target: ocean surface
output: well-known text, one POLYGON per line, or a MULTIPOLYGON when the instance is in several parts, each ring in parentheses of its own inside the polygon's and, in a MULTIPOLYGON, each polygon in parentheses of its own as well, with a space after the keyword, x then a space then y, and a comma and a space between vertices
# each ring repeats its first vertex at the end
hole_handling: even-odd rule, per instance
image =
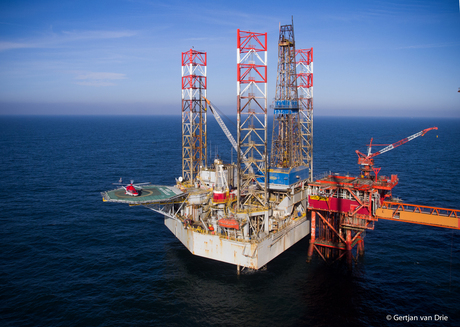
MULTIPOLYGON (((181 173, 181 125, 179 116, 117 117, 0 117, 0 326, 401 326, 406 324, 428 326, 460 326, 460 231, 381 220, 365 237, 365 254, 350 271, 344 264, 326 264, 318 257, 307 263, 308 238, 303 240, 268 264, 266 270, 238 275, 234 266, 194 256, 165 227, 161 216, 145 208, 102 202, 100 192, 114 188, 113 183, 119 180, 172 185, 181 173)), ((426 128, 434 126, 440 128, 375 158, 375 166, 382 167, 381 175, 398 174, 400 181, 392 193, 404 202, 460 209, 460 119, 357 118, 317 117, 314 123, 314 171, 316 176, 328 171, 344 174, 359 175, 355 149, 364 152, 371 136, 375 143, 392 143, 426 128)), ((209 157, 218 155, 227 162, 237 157, 213 117, 208 117, 209 157)))

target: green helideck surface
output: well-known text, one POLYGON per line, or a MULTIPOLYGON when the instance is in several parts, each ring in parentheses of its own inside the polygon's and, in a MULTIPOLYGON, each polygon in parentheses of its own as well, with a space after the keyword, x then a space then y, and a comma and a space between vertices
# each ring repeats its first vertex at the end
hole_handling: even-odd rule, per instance
POLYGON ((133 204, 158 203, 168 202, 181 197, 186 194, 175 187, 170 186, 152 185, 147 185, 145 186, 135 188, 140 192, 139 196, 134 196, 126 194, 125 189, 121 188, 104 192, 101 193, 104 201, 111 202, 117 202, 133 204))

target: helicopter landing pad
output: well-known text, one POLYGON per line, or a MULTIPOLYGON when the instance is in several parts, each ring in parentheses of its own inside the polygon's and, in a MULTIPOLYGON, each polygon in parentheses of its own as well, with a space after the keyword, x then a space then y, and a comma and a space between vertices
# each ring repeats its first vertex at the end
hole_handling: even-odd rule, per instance
POLYGON ((133 196, 125 193, 125 189, 121 188, 104 192, 101 193, 104 201, 109 202, 113 202, 133 204, 161 203, 171 202, 184 196, 186 194, 177 188, 172 186, 152 185, 144 185, 141 190, 138 188, 139 196, 133 196))

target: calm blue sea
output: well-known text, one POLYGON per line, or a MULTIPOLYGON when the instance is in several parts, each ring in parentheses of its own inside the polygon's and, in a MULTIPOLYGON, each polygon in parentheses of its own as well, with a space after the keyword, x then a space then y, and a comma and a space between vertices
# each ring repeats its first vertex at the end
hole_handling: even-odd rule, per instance
MULTIPOLYGON (((191 255, 164 225, 162 217, 147 208, 103 203, 99 192, 113 188, 112 184, 120 179, 171 185, 181 173, 181 132, 180 117, 0 117, 0 316, 0 326, 401 326, 407 323, 395 319, 420 319, 409 324, 428 326, 460 326, 460 231, 380 220, 373 231, 368 231, 365 240, 365 255, 350 272, 341 264, 327 265, 317 257, 310 263, 306 263, 308 243, 307 238, 268 264, 266 270, 237 276, 235 267, 191 255), (431 317, 432 322, 421 322, 423 316, 431 317)), ((365 146, 373 136, 375 143, 392 143, 428 127, 437 126, 440 130, 431 132, 375 159, 383 175, 399 174, 400 182, 393 192, 405 202, 460 209, 460 119, 359 118, 334 118, 318 117, 314 125, 314 175, 329 171, 359 175, 356 150, 365 151, 365 146)), ((236 156, 213 118, 209 116, 210 157, 217 155, 228 161, 236 156)))

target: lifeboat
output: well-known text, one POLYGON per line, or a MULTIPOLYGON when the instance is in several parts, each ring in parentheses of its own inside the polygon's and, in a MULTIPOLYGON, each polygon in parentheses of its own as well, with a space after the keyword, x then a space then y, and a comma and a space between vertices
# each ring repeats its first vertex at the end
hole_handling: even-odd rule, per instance
POLYGON ((225 228, 230 228, 239 230, 240 228, 238 221, 234 219, 225 218, 218 220, 218 225, 225 228))

